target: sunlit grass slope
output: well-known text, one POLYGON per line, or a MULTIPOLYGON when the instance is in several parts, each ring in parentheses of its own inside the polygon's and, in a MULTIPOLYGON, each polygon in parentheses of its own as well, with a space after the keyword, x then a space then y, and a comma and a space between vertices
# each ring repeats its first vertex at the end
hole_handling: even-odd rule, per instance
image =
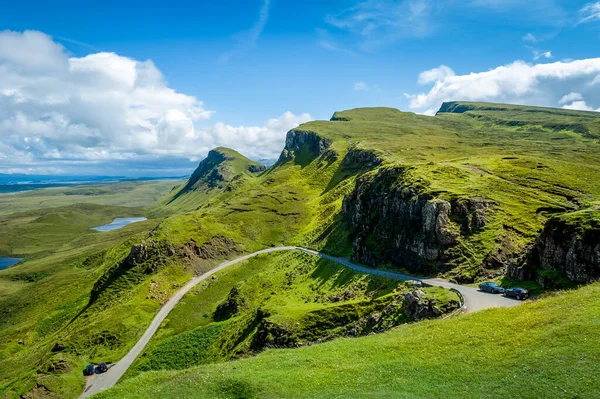
MULTIPOLYGON (((328 260, 298 252, 259 256, 220 273, 215 280, 211 280, 185 296, 163 324, 145 352, 133 365, 129 375, 146 370, 189 368, 194 365, 221 361, 257 353, 269 346, 303 346, 314 342, 330 340, 348 334, 348 329, 356 325, 356 335, 365 335, 384 330, 413 320, 404 314, 400 300, 406 292, 414 290, 410 285, 390 279, 356 273, 328 260), (373 314, 386 314, 376 325, 368 326, 365 321, 373 314)), ((432 287, 423 289, 428 299, 435 299, 437 307, 445 313, 457 308, 459 298, 454 292, 432 287), (448 307, 453 300, 455 307, 448 307)))
POLYGON ((0 216, 12 213, 78 204, 93 204, 119 206, 142 207, 148 206, 169 193, 175 185, 180 184, 179 180, 128 182, 113 184, 102 184, 71 187, 41 189, 29 192, 13 194, 0 195, 0 216))
POLYGON ((355 339, 342 339, 316 346, 291 350, 272 350, 250 359, 205 366, 183 371, 145 373, 96 396, 103 399, 120 398, 157 398, 174 397, 197 398, 375 398, 503 398, 507 397, 530 398, 594 398, 600 395, 600 369, 596 366, 600 360, 600 342, 597 338, 600 333, 600 284, 586 287, 513 308, 488 310, 447 320, 427 321, 400 327, 383 334, 355 339))

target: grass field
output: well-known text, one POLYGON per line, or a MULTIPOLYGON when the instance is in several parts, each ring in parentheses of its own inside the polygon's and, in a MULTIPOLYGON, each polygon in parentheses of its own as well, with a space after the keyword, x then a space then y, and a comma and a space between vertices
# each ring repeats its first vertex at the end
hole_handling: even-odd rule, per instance
POLYGON ((600 396, 600 370, 597 366, 600 356, 600 310, 597 299, 600 295, 600 284, 562 293, 514 308, 488 310, 447 320, 433 320, 399 327, 384 334, 355 339, 342 339, 320 345, 290 350, 271 350, 250 359, 204 366, 182 371, 149 372, 124 382, 109 391, 95 396, 99 399, 125 398, 161 398, 170 397, 203 398, 437 398, 459 397, 464 398, 594 398, 600 396))
MULTIPOLYGON (((186 295, 165 321, 145 352, 134 364, 128 375, 134 375, 139 371, 188 368, 194 365, 220 361, 256 353, 271 345, 299 346, 347 335, 348 328, 357 325, 363 328, 357 335, 379 332, 412 320, 403 313, 400 298, 412 289, 409 285, 389 279, 358 274, 332 262, 302 253, 293 252, 277 255, 259 256, 225 271, 196 290, 186 295), (360 321, 376 313, 381 315, 389 306, 388 313, 376 326, 360 326, 360 321), (266 325, 276 336, 260 337, 266 325)), ((458 303, 458 295, 440 288, 424 288, 427 298, 434 298, 442 311, 450 311, 449 302, 458 303)))
MULTIPOLYGON (((91 289, 103 270, 128 254, 130 247, 160 222, 155 220, 132 224, 116 231, 101 233, 90 228, 109 223, 115 218, 147 215, 148 211, 140 205, 148 205, 158 197, 168 193, 173 182, 147 182, 49 189, 0 197, 0 256, 17 256, 26 258, 24 262, 0 272, 0 392, 26 392, 37 384, 71 397, 79 395, 83 382, 80 369, 85 361, 73 354, 50 354, 50 348, 58 341, 65 342, 70 330, 78 330, 77 337, 85 341, 97 335, 96 326, 101 323, 113 324, 110 312, 92 323, 85 320, 85 313, 81 313, 87 306, 91 289), (87 333, 81 333, 82 328, 89 329, 87 333)), ((158 300, 148 300, 146 306, 133 306, 126 316, 134 323, 148 323, 159 306, 158 300)), ((190 276, 176 268, 171 271, 183 281, 190 276)), ((162 283, 168 292, 173 290, 173 281, 162 283)), ((98 343, 83 343, 85 347, 106 344, 98 343)))
POLYGON ((113 184, 87 185, 74 187, 50 188, 21 193, 0 195, 0 216, 12 213, 79 204, 89 204, 136 207, 146 207, 169 193, 175 185, 182 183, 177 180, 128 182, 113 184))

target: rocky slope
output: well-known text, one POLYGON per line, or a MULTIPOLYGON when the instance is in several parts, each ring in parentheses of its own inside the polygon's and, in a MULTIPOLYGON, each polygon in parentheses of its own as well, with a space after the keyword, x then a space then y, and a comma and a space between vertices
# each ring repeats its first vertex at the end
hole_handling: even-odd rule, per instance
POLYGON ((486 223, 485 212, 489 205, 483 198, 456 198, 450 201, 438 198, 429 192, 424 182, 420 181, 410 167, 383 167, 372 173, 364 175, 357 180, 354 190, 344 198, 342 209, 345 221, 349 228, 352 241, 352 259, 371 266, 388 263, 398 267, 403 267, 413 273, 422 274, 448 271, 453 260, 464 255, 456 248, 463 238, 471 235, 484 227, 486 223))
POLYGON ((555 217, 550 219, 527 253, 523 264, 513 264, 508 266, 507 273, 508 277, 519 280, 536 280, 542 287, 549 288, 561 287, 569 283, 582 284, 590 283, 600 279, 600 212, 596 209, 587 210, 555 217))

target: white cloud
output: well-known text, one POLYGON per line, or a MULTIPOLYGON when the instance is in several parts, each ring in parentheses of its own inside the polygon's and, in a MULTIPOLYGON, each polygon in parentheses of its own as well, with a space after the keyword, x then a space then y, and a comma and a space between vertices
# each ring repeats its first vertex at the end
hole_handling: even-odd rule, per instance
POLYGON ((434 68, 420 73, 418 79, 418 84, 426 84, 441 80, 449 76, 454 76, 455 74, 453 70, 445 65, 441 65, 440 67, 434 68))
POLYGON ((533 50, 533 59, 536 60, 543 58, 549 59, 553 57, 551 51, 537 50, 533 50))
POLYGON ((563 105, 574 101, 583 100, 583 97, 581 93, 577 93, 573 92, 564 96, 559 100, 559 104, 563 105))
MULTIPOLYGON (((468 74, 443 76, 433 82, 433 86, 427 93, 415 94, 406 94, 410 108, 418 112, 423 112, 433 109, 438 109, 442 102, 458 100, 467 101, 484 101, 549 106, 568 105, 561 100, 576 93, 580 93, 581 99, 585 98, 589 107, 594 108, 600 105, 600 94, 594 82, 600 82, 600 58, 588 59, 540 64, 530 64, 522 61, 518 61, 483 72, 473 72, 468 74)), ((571 97, 571 101, 577 100, 571 97)))
POLYGON ((40 32, 5 32, 0 32, 0 173, 15 169, 55 170, 72 171, 82 165, 105 164, 116 160, 133 163, 155 163, 161 159, 180 160, 202 158, 211 148, 222 145, 233 147, 248 156, 259 157, 276 157, 282 148, 287 130, 311 119, 309 114, 296 115, 288 112, 280 117, 266 121, 262 126, 235 127, 220 123, 200 128, 200 122, 206 122, 214 114, 195 97, 178 92, 168 87, 161 73, 151 61, 139 61, 112 53, 97 53, 82 57, 68 57, 64 48, 40 32))
POLYGON ((355 83, 354 82, 353 89, 355 91, 370 91, 371 89, 371 88, 367 83, 360 81, 355 83))
POLYGON ((595 21, 600 21, 600 2, 596 2, 594 3, 590 3, 581 8, 579 12, 580 14, 580 18, 578 24, 590 22, 595 21))
POLYGON ((524 41, 531 42, 533 43, 538 42, 539 39, 534 35, 531 33, 527 33, 526 35, 522 37, 523 42, 524 41))
POLYGON ((595 111, 600 112, 600 108, 596 109, 588 105, 585 101, 581 100, 582 101, 574 101, 568 104, 563 105, 562 108, 567 109, 575 110, 590 111, 595 111))
POLYGON ((239 55, 243 55, 256 46, 257 43, 260 38, 268 20, 270 7, 270 0, 263 0, 263 3, 259 12, 259 18, 249 30, 242 32, 236 35, 237 44, 234 49, 222 54, 219 59, 219 63, 226 63, 233 57, 239 55))

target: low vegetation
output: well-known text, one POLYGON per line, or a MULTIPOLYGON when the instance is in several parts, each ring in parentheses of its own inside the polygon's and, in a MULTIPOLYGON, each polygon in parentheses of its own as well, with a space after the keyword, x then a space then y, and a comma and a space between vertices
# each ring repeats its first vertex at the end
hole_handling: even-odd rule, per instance
MULTIPOLYGON (((365 335, 386 330, 413 319, 403 311, 403 295, 415 289, 409 285, 388 279, 358 274, 330 261, 301 253, 291 252, 278 255, 260 256, 223 272, 217 277, 184 297, 153 339, 149 347, 133 366, 130 375, 140 371, 187 368, 196 365, 242 357, 259 352, 266 348, 287 347, 299 347, 340 337, 365 335)), ((440 312, 448 312, 458 308, 458 296, 454 293, 440 288, 423 288, 425 292, 424 302, 433 298, 440 312)))
POLYGON ((321 345, 290 350, 270 350, 253 358, 204 366, 182 371, 149 372, 123 382, 107 392, 94 396, 100 399, 162 397, 211 398, 382 398, 413 398, 417 397, 436 398, 458 397, 467 398, 502 398, 509 397, 532 398, 592 398, 600 395, 598 360, 600 356, 600 310, 597 299, 600 295, 600 283, 579 289, 561 293, 514 308, 488 310, 445 320, 431 320, 399 327, 383 334, 355 339, 341 339, 321 345))
POLYGON ((80 186, 40 189, 30 192, 0 195, 0 215, 7 215, 13 213, 79 204, 88 204, 135 207, 145 207, 152 204, 169 193, 175 185, 180 184, 179 180, 128 182, 113 184, 93 184, 80 186))

